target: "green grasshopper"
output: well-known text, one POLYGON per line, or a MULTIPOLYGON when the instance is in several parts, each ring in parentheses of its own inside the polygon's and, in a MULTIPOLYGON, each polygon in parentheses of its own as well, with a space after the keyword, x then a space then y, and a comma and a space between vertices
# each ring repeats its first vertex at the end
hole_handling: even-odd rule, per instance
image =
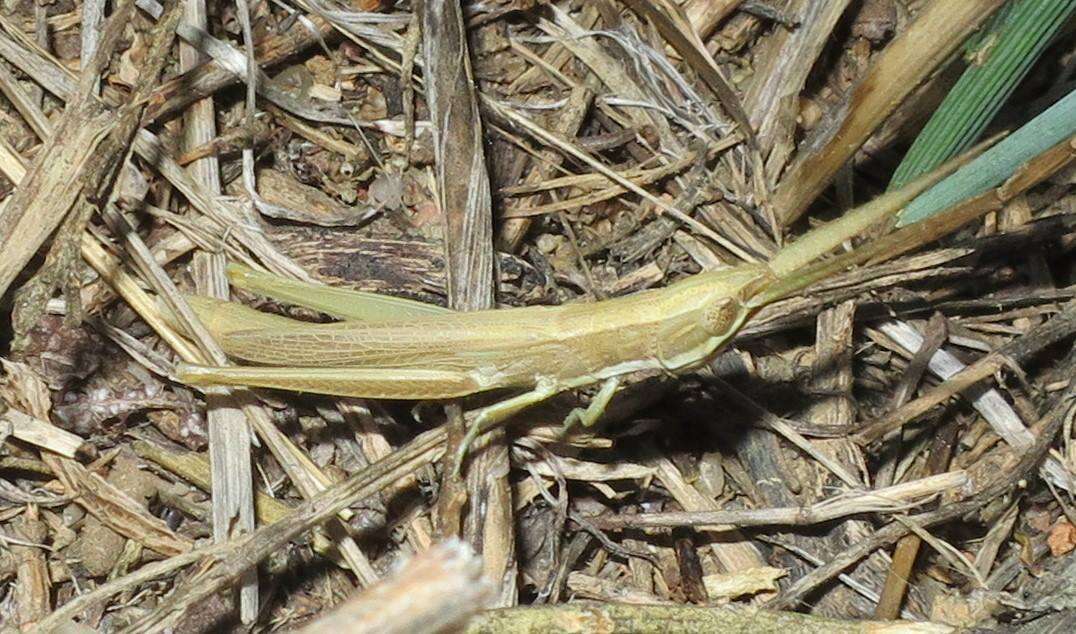
POLYGON ((180 364, 176 376, 185 384, 265 387, 320 394, 383 399, 450 399, 497 389, 517 389, 522 393, 480 410, 471 423, 463 448, 482 430, 561 391, 604 383, 587 408, 574 410, 565 423, 591 424, 599 417, 625 375, 644 370, 683 371, 700 366, 722 349, 758 310, 863 259, 857 251, 815 262, 845 241, 894 214, 953 168, 951 164, 897 191, 886 194, 828 224, 812 230, 777 253, 768 263, 752 263, 691 276, 666 287, 600 302, 515 308, 462 313, 410 300, 304 284, 232 265, 230 280, 238 287, 327 313, 343 321, 318 325, 263 313, 237 304, 201 299, 193 306, 230 357, 260 365, 215 367, 180 364))

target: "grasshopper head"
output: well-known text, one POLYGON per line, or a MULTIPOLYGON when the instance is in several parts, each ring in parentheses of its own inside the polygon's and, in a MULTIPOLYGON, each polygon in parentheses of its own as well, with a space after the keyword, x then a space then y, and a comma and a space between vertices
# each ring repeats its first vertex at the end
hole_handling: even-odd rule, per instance
POLYGON ((701 315, 701 326, 711 337, 724 341, 734 336, 744 324, 761 306, 755 303, 754 298, 771 285, 776 279, 766 265, 751 265, 738 267, 732 270, 707 274, 713 277, 707 300, 701 315))
POLYGON ((704 310, 702 317, 702 323, 704 330, 712 336, 720 336, 730 334, 739 327, 737 322, 745 319, 746 307, 737 299, 729 297, 714 299, 704 310))

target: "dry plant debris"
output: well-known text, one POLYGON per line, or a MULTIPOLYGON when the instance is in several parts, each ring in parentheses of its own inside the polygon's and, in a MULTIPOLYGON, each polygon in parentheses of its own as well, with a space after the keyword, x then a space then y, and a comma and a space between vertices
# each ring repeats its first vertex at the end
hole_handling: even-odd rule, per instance
MULTIPOLYGON (((695 273, 766 260, 809 228, 883 192, 902 157, 963 71, 989 59, 991 29, 1038 2, 1071 17, 1071 0, 272 0, 15 0, 0 11, 0 631, 466 631, 915 630, 1004 627, 1030 632, 1072 629, 1076 570, 1076 292, 1073 139, 1028 160, 1010 180, 967 198, 954 213, 908 226, 875 243, 861 235, 873 261, 831 273, 804 292, 765 309, 711 363, 688 374, 632 376, 615 395, 599 425, 565 434, 560 423, 596 391, 564 393, 477 440, 462 475, 452 469, 471 410, 490 401, 485 395, 448 402, 380 401, 244 388, 195 390, 175 380, 175 363, 230 363, 205 323, 213 296, 254 307, 235 329, 280 315, 316 322, 331 320, 333 307, 301 308, 228 285, 229 261, 291 279, 467 310, 600 301, 666 285, 695 273)), ((1071 24, 1037 45, 983 137, 1018 128, 1071 94, 1076 42, 1071 24)))

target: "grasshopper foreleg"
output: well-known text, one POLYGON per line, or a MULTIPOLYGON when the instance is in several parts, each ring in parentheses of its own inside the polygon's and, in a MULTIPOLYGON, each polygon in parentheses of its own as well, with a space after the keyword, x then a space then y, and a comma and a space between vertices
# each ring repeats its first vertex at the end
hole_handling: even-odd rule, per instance
POLYGON ((599 391, 591 400, 586 408, 574 408, 564 420, 565 432, 575 424, 578 423, 585 427, 589 427, 597 423, 603 414, 620 384, 620 377, 613 377, 606 380, 599 391))

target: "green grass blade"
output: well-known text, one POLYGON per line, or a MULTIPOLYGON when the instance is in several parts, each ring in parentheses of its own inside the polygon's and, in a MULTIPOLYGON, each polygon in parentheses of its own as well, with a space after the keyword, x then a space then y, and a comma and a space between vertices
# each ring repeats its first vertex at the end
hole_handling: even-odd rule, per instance
POLYGON ((1014 0, 986 33, 977 40, 977 54, 986 56, 986 60, 969 66, 923 129, 897 169, 889 185, 890 189, 898 188, 968 148, 975 142, 1059 30, 1076 9, 1076 0, 1014 0))
POLYGON ((929 217, 966 199, 975 196, 1001 184, 1024 163, 1076 133, 1076 91, 1072 91, 1058 102, 949 177, 917 198, 899 215, 898 226, 905 226, 929 217))

